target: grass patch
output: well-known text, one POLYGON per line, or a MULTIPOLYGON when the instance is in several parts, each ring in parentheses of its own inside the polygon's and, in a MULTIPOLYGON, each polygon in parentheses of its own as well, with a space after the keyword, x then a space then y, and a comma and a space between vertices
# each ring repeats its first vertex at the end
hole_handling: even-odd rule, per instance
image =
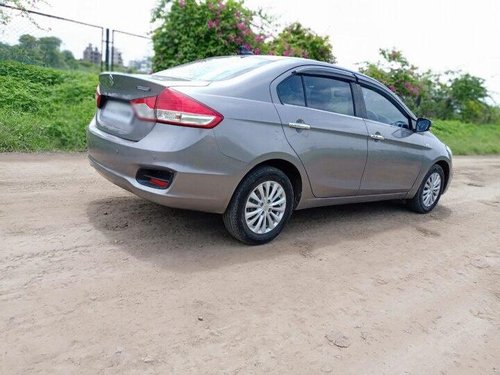
POLYGON ((98 75, 92 73, 63 71, 13 62, 0 62, 0 152, 21 151, 83 151, 86 147, 85 128, 94 114, 95 108, 94 95, 98 80, 98 75))
POLYGON ((464 123, 457 121, 451 121, 437 120, 433 122, 431 130, 438 138, 450 147, 455 155, 473 155, 496 154, 500 154, 500 124, 476 124, 464 123))

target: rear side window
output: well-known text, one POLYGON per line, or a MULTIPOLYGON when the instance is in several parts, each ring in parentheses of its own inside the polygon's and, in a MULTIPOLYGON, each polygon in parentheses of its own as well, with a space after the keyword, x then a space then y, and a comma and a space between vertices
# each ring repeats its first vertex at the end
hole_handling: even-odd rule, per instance
POLYGON ((303 77, 308 107, 331 112, 352 116, 354 116, 354 107, 350 83, 331 78, 312 76, 305 76, 303 77))
POLYGON ((283 81, 277 86, 277 90, 278 96, 282 104, 287 104, 301 106, 305 106, 305 99, 301 76, 293 75, 283 81))

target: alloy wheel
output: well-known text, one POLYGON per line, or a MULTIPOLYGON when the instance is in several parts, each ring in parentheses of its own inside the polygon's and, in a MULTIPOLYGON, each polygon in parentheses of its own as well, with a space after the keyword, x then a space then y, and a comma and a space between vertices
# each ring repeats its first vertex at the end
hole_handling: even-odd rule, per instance
POLYGON ((287 204, 285 191, 281 185, 275 181, 266 181, 259 184, 248 196, 245 206, 245 221, 249 229, 256 234, 262 234, 267 233, 274 229, 283 219, 287 204))
POLYGON ((438 172, 433 172, 428 178, 425 183, 422 193, 422 200, 423 204, 427 207, 431 207, 438 198, 441 191, 441 177, 438 172))

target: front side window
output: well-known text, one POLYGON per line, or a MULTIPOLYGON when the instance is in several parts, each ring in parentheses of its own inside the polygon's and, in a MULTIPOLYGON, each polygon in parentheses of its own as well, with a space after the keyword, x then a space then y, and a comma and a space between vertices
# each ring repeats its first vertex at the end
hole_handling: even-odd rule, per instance
POLYGON ((303 76, 307 102, 307 106, 311 108, 332 112, 352 116, 354 116, 354 107, 350 84, 347 82, 331 78, 312 76, 303 76))
POLYGON ((409 126, 408 118, 387 98, 379 93, 366 87, 362 87, 362 93, 363 95, 367 113, 367 118, 371 120, 395 126, 408 128, 409 126))

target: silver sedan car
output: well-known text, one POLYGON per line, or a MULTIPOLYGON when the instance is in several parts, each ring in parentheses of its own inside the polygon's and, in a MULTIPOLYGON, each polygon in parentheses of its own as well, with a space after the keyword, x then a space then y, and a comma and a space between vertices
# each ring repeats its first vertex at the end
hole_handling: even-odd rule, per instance
POLYGON ((229 56, 208 59, 175 67, 150 75, 139 75, 110 72, 101 74, 96 96, 97 112, 87 128, 88 152, 91 165, 111 182, 141 197, 166 206, 222 214, 225 226, 234 237, 248 244, 261 244, 272 240, 280 233, 294 210, 327 205, 398 199, 406 200, 411 209, 420 213, 429 213, 449 186, 452 175, 452 155, 450 149, 431 133, 429 120, 416 117, 402 101, 382 84, 364 75, 333 65, 312 60, 271 56, 229 56))

